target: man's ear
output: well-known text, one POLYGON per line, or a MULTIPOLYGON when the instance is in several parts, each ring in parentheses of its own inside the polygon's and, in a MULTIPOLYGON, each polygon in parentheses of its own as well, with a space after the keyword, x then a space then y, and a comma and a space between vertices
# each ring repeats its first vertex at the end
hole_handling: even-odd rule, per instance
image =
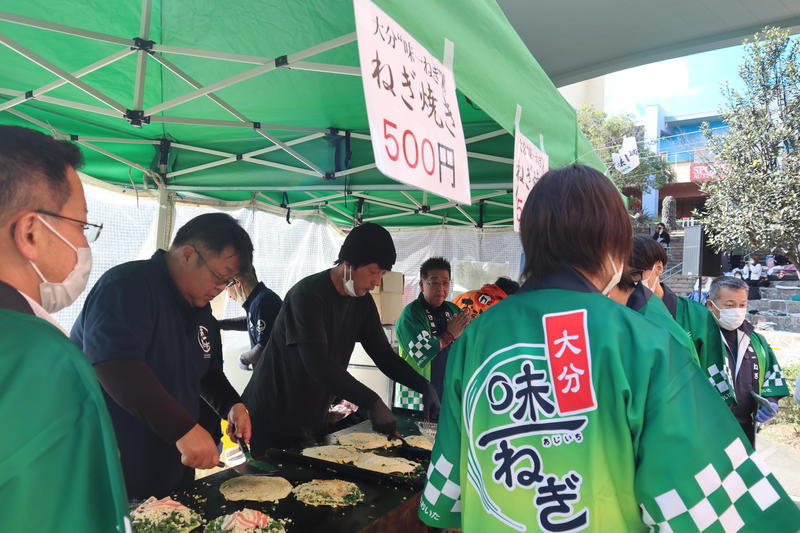
POLYGON ((30 261, 35 262, 39 259, 40 250, 44 244, 44 236, 42 233, 43 226, 39 221, 35 212, 31 211, 21 217, 14 223, 10 226, 11 237, 20 253, 24 257, 30 261))
POLYGON ((179 255, 182 263, 186 264, 196 252, 192 245, 187 244, 182 246, 180 250, 179 255))

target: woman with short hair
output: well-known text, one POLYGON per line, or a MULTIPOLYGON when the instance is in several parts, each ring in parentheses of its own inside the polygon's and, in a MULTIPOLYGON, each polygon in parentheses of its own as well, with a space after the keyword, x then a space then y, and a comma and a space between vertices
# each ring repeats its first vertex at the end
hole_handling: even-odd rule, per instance
POLYGON ((421 498, 419 517, 431 526, 469 531, 701 531, 718 522, 727 530, 795 531, 800 513, 772 475, 756 469, 748 441, 687 352, 670 334, 605 295, 618 283, 631 247, 632 227, 618 191, 606 177, 590 167, 575 165, 547 172, 532 189, 521 216, 521 240, 525 252, 524 283, 519 292, 482 313, 452 346, 445 379, 445 394, 425 489, 421 498), (745 464, 762 491, 736 493, 737 506, 718 510, 707 499, 725 496, 723 487, 713 481, 735 476, 734 469, 745 464))

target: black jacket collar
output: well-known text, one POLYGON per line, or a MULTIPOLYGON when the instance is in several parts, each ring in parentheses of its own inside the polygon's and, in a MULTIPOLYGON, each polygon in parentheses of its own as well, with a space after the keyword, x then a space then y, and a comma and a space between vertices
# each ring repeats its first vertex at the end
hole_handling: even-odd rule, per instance
POLYGON ((745 320, 739 328, 741 331, 747 335, 750 335, 755 332, 755 329, 752 323, 751 323, 747 320, 745 320))
POLYGON ((663 300, 662 300, 674 319, 676 317, 677 309, 677 295, 668 287, 662 283, 661 286, 664 293, 663 300))
POLYGON ((242 306, 245 310, 249 312, 249 309, 256 297, 263 292, 266 291, 266 287, 263 282, 259 282, 253 289, 250 293, 245 301, 242 306))
POLYGON ((626 306, 637 312, 641 310, 647 303, 653 293, 641 283, 638 283, 629 297, 626 306))
POLYGON ((15 288, 1 281, 0 282, 0 308, 9 310, 21 313, 34 315, 34 313, 24 296, 15 288))
POLYGON ((576 291, 581 292, 601 292, 582 275, 570 266, 564 265, 561 270, 549 274, 542 279, 537 281, 532 279, 527 280, 522 286, 518 292, 520 293, 529 291, 547 289, 559 289, 576 291))
POLYGON ((432 306, 424 297, 424 293, 420 292, 418 299, 425 308, 436 314, 443 314, 449 309, 445 301, 439 308, 432 306))

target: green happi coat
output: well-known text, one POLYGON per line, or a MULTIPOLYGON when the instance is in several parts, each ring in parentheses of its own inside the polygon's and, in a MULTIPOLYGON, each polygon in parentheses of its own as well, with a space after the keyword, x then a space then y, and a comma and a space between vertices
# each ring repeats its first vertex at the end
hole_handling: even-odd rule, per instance
POLYGON ((644 288, 640 282, 635 289, 628 302, 628 306, 641 314, 651 322, 656 325, 662 327, 672 335, 689 353, 692 359, 700 366, 698 355, 695 346, 686 332, 673 318, 664 303, 655 294, 644 288))
POLYGON ((36 531, 58 533, 107 533, 131 531, 127 515, 129 509, 115 434, 103 394, 94 371, 84 354, 56 327, 33 315, 0 308, 0 417, 9 430, 0 442, 0 531, 10 533, 36 531))
POLYGON ((537 288, 528 284, 517 294, 482 314, 453 345, 449 356, 441 416, 419 515, 429 526, 462 529, 466 532, 553 532, 574 531, 619 532, 671 531, 678 532, 768 531, 772 533, 795 532, 800 521, 800 512, 753 450, 737 424, 684 347, 673 336, 635 312, 599 294, 573 270, 558 273, 537 288))
POLYGON ((752 325, 750 325, 751 332, 747 333, 748 343, 740 343, 740 349, 746 350, 748 344, 752 347, 755 353, 759 368, 759 389, 754 391, 765 397, 783 397, 789 395, 788 385, 785 379, 781 368, 773 351, 764 337, 752 330, 752 325))
MULTIPOLYGON (((413 369, 430 381, 431 377, 430 362, 441 352, 439 336, 444 332, 436 330, 433 317, 423 302, 422 295, 407 305, 403 310, 397 320, 396 327, 399 354, 413 369)), ((422 395, 396 382, 394 406, 397 407, 421 411, 423 406, 422 395)), ((462 312, 453 302, 445 301, 447 319, 462 312)))
POLYGON ((662 284, 665 292, 664 297, 664 302, 677 323, 684 329, 694 343, 698 356, 701 369, 708 379, 728 405, 732 405, 736 403, 724 348, 721 338, 719 327, 714 317, 706 307, 699 303, 683 297, 678 297, 662 284))

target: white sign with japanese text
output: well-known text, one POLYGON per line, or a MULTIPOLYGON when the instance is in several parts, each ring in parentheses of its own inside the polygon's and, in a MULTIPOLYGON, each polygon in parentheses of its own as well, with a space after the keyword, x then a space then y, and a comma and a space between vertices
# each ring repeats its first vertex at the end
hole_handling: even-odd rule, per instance
POLYGON ((393 179, 463 204, 470 204, 471 200, 466 146, 457 102, 455 82, 452 70, 430 54, 425 48, 391 18, 369 0, 354 0, 355 17, 362 77, 371 136, 376 165, 382 173, 393 179))
POLYGON ((514 204, 514 230, 520 232, 520 221, 523 208, 532 188, 538 180, 549 169, 549 159, 547 155, 536 147, 517 127, 515 133, 514 166, 513 190, 514 204))
POLYGON ((624 138, 620 152, 612 154, 612 160, 616 169, 624 175, 639 166, 640 162, 639 153, 635 137, 627 137, 624 138))

